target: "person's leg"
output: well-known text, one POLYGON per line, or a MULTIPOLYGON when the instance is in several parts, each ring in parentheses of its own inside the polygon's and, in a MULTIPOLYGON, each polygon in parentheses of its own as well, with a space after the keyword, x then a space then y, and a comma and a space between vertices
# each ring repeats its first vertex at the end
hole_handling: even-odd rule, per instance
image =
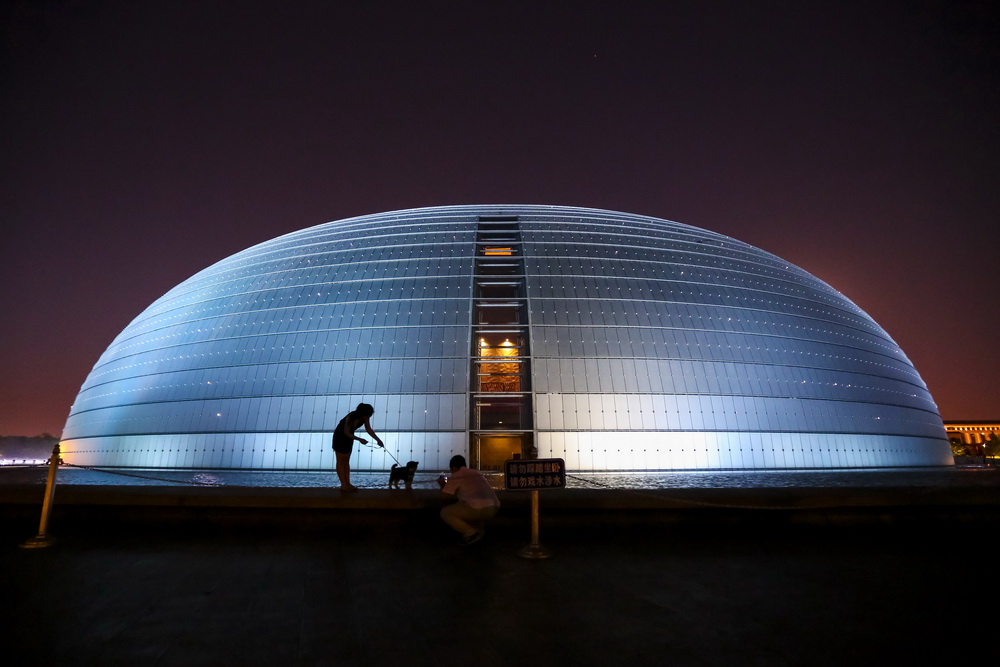
POLYGON ((343 491, 356 491, 357 487, 353 486, 350 482, 350 453, 335 452, 336 456, 336 470, 338 478, 340 482, 340 489, 343 491))
POLYGON ((475 509, 459 501, 445 506, 440 513, 442 520, 459 533, 466 539, 478 534, 483 534, 485 527, 485 522, 493 518, 498 510, 494 507, 475 509))
POLYGON ((498 511, 498 507, 488 507, 475 510, 476 514, 474 519, 469 522, 477 533, 484 534, 487 522, 493 519, 498 511))
POLYGON ((470 519, 474 520, 476 511, 461 502, 455 502, 442 508, 440 515, 443 521, 447 524, 454 530, 466 538, 476 533, 475 528, 469 522, 470 519))

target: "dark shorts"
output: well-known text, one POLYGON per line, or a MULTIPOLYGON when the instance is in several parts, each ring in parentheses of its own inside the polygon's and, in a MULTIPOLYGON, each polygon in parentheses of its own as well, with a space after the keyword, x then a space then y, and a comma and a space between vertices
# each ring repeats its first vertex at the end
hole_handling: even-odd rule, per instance
POLYGON ((333 438, 333 450, 338 453, 350 455, 352 453, 354 440, 353 438, 349 439, 341 435, 338 429, 333 438))

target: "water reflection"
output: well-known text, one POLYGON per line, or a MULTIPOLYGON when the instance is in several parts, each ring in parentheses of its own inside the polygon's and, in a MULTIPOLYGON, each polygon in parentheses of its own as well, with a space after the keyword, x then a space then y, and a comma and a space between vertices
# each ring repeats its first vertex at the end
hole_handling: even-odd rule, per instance
POLYGON ((225 484, 224 480, 220 477, 217 471, 208 472, 208 471, 194 473, 192 476, 192 482, 198 485, 205 486, 224 486, 225 484))
MULTIPOLYGON (((1000 486, 1000 468, 947 467, 943 468, 866 469, 799 471, 714 471, 571 473, 567 476, 567 488, 642 489, 713 488, 785 488, 884 487, 1000 486)), ((334 472, 287 471, 151 470, 147 471, 127 470, 127 476, 108 471, 64 467, 59 470, 58 483, 70 485, 128 485, 159 486, 169 485, 230 486, 267 488, 331 488, 338 485, 334 472)), ((0 473, 0 484, 45 484, 45 466, 34 468, 3 469, 0 473)), ((362 488, 375 489, 388 487, 388 472, 352 472, 352 482, 362 488)), ((439 470, 418 472, 414 480, 414 488, 436 489, 439 470)), ((503 488, 503 476, 497 473, 487 475, 495 487, 503 488)))

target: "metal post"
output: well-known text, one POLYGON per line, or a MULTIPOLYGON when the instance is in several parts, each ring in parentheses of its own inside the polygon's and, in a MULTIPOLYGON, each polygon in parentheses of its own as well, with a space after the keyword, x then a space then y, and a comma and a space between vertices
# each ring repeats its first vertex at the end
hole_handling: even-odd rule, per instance
POLYGON ((60 456, 60 446, 57 442, 53 449, 52 455, 48 461, 49 467, 46 487, 38 533, 37 535, 21 544, 21 548, 40 548, 47 547, 54 543, 54 539, 47 534, 48 521, 54 499, 56 484, 56 476, 58 465, 62 463, 60 456))
POLYGON ((549 558, 553 554, 539 543, 539 501, 538 490, 531 490, 531 510, 532 516, 531 539, 531 543, 518 551, 518 555, 525 558, 538 559, 549 558))

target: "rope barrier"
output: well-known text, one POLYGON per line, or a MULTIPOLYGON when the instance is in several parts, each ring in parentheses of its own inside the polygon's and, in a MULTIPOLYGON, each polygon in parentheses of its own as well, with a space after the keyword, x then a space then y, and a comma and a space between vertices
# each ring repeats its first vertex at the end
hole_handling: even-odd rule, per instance
MULTIPOLYGON (((244 489, 263 488, 258 486, 243 485, 237 484, 229 484, 222 482, 202 482, 195 480, 183 480, 130 473, 90 466, 77 464, 64 463, 63 466, 82 469, 96 472, 148 480, 166 482, 178 485, 188 485, 201 487, 220 488, 231 488, 244 489)), ((413 481, 412 486, 423 485, 429 486, 437 482, 433 480, 419 481, 413 481)))
POLYGON ((238 485, 229 485, 220 483, 202 482, 191 480, 180 480, 129 473, 104 469, 92 466, 64 463, 65 466, 109 474, 148 480, 166 482, 174 484, 198 486, 203 487, 210 487, 251 488, 238 485))
MULTIPOLYGON (((576 475, 567 474, 567 478, 601 489, 654 499, 662 504, 677 503, 714 508, 769 510, 785 510, 794 509, 787 506, 757 505, 712 502, 652 493, 647 490, 628 489, 605 484, 576 475)), ((219 482, 204 482, 193 480, 173 479, 107 469, 94 466, 67 463, 63 462, 63 466, 112 475, 169 483, 174 485, 215 488, 238 488, 249 489, 260 487, 219 482)), ((11 464, 0 466, 0 468, 42 468, 48 466, 47 461, 36 464, 11 464)), ((436 480, 414 480, 411 486, 427 486, 433 488, 436 480)), ((811 505, 808 509, 821 509, 835 505, 811 505)), ((382 449, 391 456, 393 455, 383 448, 365 445, 373 449, 382 449)))

